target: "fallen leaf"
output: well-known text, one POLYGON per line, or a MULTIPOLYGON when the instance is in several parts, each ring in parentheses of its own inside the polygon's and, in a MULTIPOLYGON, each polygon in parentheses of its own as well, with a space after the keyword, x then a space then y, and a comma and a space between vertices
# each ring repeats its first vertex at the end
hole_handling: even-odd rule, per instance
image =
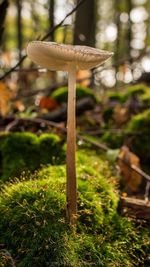
POLYGON ((132 164, 139 168, 140 168, 140 161, 139 157, 132 152, 131 152, 127 146, 122 146, 119 153, 118 157, 118 161, 117 163, 120 169, 120 171, 124 179, 124 182, 126 190, 134 193, 138 191, 140 185, 142 180, 142 176, 136 172, 132 169, 130 167, 132 164))
POLYGON ((12 93, 8 88, 5 83, 0 82, 0 112, 3 117, 7 115, 10 109, 10 100, 12 96, 12 93))
POLYGON ((51 110, 53 110, 57 108, 58 107, 58 103, 53 99, 49 97, 44 97, 46 96, 42 97, 39 101, 39 107, 42 109, 46 109, 50 111, 51 110))

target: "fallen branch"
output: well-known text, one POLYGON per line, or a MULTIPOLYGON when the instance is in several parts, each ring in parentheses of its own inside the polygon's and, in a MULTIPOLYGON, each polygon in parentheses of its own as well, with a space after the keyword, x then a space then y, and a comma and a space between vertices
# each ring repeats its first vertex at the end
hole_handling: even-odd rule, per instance
MULTIPOLYGON (((40 118, 52 121, 58 122, 66 120, 67 116, 67 106, 65 103, 65 106, 50 112, 41 116, 40 117, 40 118)), ((89 97, 87 97, 77 101, 76 106, 76 113, 77 115, 81 114, 80 115, 87 110, 90 110, 94 108, 95 104, 94 100, 89 97)))
POLYGON ((150 203, 145 203, 145 201, 140 199, 136 199, 127 197, 121 197, 119 205, 120 206, 121 214, 129 216, 137 219, 141 219, 150 221, 150 203))
POLYGON ((59 124, 52 121, 48 121, 40 118, 16 118, 8 124, 5 129, 5 132, 10 132, 13 128, 15 126, 20 123, 25 122, 30 122, 40 124, 45 124, 45 125, 59 129, 63 132, 65 133, 67 132, 66 128, 59 125, 59 124))

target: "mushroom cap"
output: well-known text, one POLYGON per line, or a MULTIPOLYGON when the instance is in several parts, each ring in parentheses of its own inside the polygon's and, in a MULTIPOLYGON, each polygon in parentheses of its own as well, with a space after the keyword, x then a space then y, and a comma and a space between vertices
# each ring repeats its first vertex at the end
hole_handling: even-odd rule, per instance
POLYGON ((75 65, 77 70, 82 70, 91 69, 100 65, 110 57, 114 54, 111 52, 106 51, 86 46, 72 45, 60 44, 53 42, 51 42, 33 41, 28 44, 27 50, 27 54, 32 61, 45 68, 47 68, 53 70, 63 70, 67 71, 70 69, 70 65, 75 65))

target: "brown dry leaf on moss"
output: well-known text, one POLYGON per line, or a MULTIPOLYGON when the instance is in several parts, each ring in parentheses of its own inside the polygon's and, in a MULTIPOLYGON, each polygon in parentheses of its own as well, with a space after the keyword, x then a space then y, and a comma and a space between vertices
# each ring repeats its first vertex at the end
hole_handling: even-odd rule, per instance
POLYGON ((131 169, 128 165, 134 165, 139 168, 140 168, 140 160, 137 155, 136 155, 132 152, 131 152, 127 146, 122 146, 119 153, 118 165, 120 169, 120 171, 124 179, 124 183, 127 191, 129 191, 133 193, 137 192, 141 183, 142 179, 142 176, 131 169))
POLYGON ((128 121, 130 117, 130 115, 128 109, 126 107, 122 107, 121 104, 120 104, 116 105, 116 106, 114 110, 113 118, 116 124, 120 126, 121 125, 127 122, 128 122, 128 121))
POLYGON ((10 92, 10 90, 8 88, 5 83, 0 82, 0 112, 3 117, 7 115, 10 109, 10 100, 12 97, 12 92, 10 92))

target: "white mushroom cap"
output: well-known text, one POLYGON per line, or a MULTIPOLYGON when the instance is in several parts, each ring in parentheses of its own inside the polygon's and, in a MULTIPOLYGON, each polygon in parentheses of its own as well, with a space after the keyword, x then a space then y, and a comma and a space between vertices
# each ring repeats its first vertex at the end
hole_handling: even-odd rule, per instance
POLYGON ((91 69, 101 64, 114 54, 111 52, 106 51, 86 46, 70 45, 63 44, 59 44, 52 42, 32 41, 34 42, 29 43, 27 49, 27 54, 32 61, 45 68, 47 68, 53 70, 63 70, 67 71, 70 69, 70 65, 72 64, 76 65, 76 69, 79 70, 91 69))

